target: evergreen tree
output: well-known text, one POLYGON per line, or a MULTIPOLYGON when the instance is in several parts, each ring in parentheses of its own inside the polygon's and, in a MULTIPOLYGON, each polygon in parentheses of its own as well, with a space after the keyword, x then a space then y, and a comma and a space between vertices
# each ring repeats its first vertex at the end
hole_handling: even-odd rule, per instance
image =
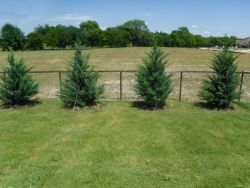
POLYGON ((212 69, 213 69, 215 73, 214 74, 209 76, 208 79, 204 80, 202 89, 199 93, 199 97, 203 100, 205 100, 209 106, 214 107, 212 108, 224 109, 232 107, 232 105, 233 101, 239 98, 240 94, 237 90, 237 89, 239 85, 239 75, 237 72, 237 65, 235 62, 238 56, 234 56, 233 53, 228 50, 228 48, 224 48, 224 50, 215 56, 213 60, 212 69))
POLYGON ((82 108, 86 106, 92 106, 96 104, 96 102, 104 92, 104 88, 103 85, 98 85, 97 80, 98 82, 99 75, 97 72, 93 72, 88 63, 89 57, 90 56, 82 54, 80 47, 76 44, 76 50, 74 58, 70 61, 70 64, 68 70, 66 74, 66 78, 63 84, 62 91, 60 97, 63 102, 65 107, 69 108, 73 108, 78 107, 82 108))
POLYGON ((173 83, 172 85, 171 75, 166 73, 166 67, 167 61, 166 56, 162 50, 156 46, 154 46, 151 51, 145 59, 143 60, 144 64, 140 66, 139 65, 138 71, 136 75, 136 81, 135 90, 138 95, 142 98, 144 102, 148 107, 161 108, 165 106, 166 100, 173 89, 173 83))
POLYGON ((23 59, 16 61, 14 55, 13 51, 10 51, 8 58, 9 67, 4 68, 5 75, 1 77, 0 92, 0 99, 3 105, 8 107, 15 106, 20 106, 30 104, 37 101, 34 97, 38 92, 39 85, 32 78, 30 74, 31 68, 27 68, 25 64, 24 63, 23 59))

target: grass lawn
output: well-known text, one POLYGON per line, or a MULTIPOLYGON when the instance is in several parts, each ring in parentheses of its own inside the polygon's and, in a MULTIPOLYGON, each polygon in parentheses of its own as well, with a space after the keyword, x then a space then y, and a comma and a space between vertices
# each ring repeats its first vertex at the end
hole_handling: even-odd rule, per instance
POLYGON ((62 108, 60 102, 56 100, 48 100, 35 107, 16 110, 10 109, 0 109, 0 187, 135 187, 207 187, 211 188, 236 187, 250 187, 250 104, 238 105, 235 111, 214 111, 203 109, 191 103, 180 103, 173 101, 169 101, 169 108, 161 111, 146 111, 131 107, 131 102, 104 102, 104 106, 100 109, 84 110, 73 112, 62 108))

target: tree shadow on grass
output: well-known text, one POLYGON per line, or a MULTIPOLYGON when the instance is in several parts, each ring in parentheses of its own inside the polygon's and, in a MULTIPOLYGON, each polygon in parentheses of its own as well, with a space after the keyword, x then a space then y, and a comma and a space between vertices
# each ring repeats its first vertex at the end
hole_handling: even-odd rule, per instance
POLYGON ((194 106, 197 107, 208 110, 215 111, 232 111, 236 109, 232 106, 228 108, 218 108, 214 106, 207 104, 209 103, 201 102, 196 102, 195 101, 194 106))
POLYGON ((24 104, 14 105, 9 106, 11 105, 5 105, 1 104, 0 107, 0 109, 19 109, 32 108, 42 103, 41 102, 40 100, 33 100, 31 101, 30 101, 24 104))
POLYGON ((70 111, 81 111, 90 110, 94 110, 99 111, 103 109, 105 105, 105 103, 99 101, 95 103, 94 103, 91 105, 87 105, 83 107, 80 107, 76 105, 77 106, 68 106, 62 103, 60 106, 61 109, 64 109, 70 111))
POLYGON ((141 110, 155 111, 159 110, 163 110, 166 108, 164 107, 158 107, 158 108, 154 106, 150 106, 145 103, 146 102, 140 101, 134 101, 133 103, 132 101, 132 106, 133 108, 137 108, 141 110))

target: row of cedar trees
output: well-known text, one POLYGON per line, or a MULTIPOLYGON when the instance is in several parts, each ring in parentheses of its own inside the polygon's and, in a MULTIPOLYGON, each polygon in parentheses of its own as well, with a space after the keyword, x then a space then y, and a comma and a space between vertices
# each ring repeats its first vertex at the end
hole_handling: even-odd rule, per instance
POLYGON ((10 24, 6 24, 1 28, 0 35, 0 45, 3 50, 8 50, 9 46, 14 50, 22 50, 26 49, 31 50, 54 49, 62 49, 74 47, 75 42, 76 42, 83 46, 90 47, 116 47, 139 46, 148 47, 146 46, 151 46, 155 43, 161 47, 195 47, 236 46, 236 37, 204 37, 200 35, 194 35, 185 27, 181 27, 178 29, 173 31, 169 34, 164 32, 151 32, 146 24, 143 20, 131 20, 116 27, 112 27, 102 30, 96 21, 88 21, 81 23, 79 27, 72 26, 56 25, 58 26, 41 25, 35 28, 34 31, 25 36, 21 29, 10 24))
MULTIPOLYGON (((88 64, 89 56, 82 53, 80 47, 76 44, 76 52, 69 65, 67 71, 66 79, 64 80, 62 90, 60 97, 66 108, 82 108, 88 106, 95 106, 102 95, 104 91, 104 86, 97 83, 99 77, 98 73, 93 71, 88 64)), ((173 89, 173 83, 171 78, 171 74, 166 73, 167 58, 163 51, 158 47, 154 46, 151 51, 144 60, 142 65, 139 66, 136 75, 136 79, 135 90, 142 100, 143 106, 149 108, 155 109, 164 107, 166 103, 166 100, 173 89)), ((226 109, 232 107, 234 100, 238 99, 241 95, 237 91, 239 84, 239 75, 237 72, 237 66, 235 62, 236 58, 226 47, 225 49, 216 55, 213 60, 212 67, 215 73, 204 80, 202 89, 199 93, 200 98, 206 102, 211 107, 221 109, 226 109)), ((31 104, 38 101, 34 97, 38 92, 39 84, 34 81, 30 75, 30 69, 27 68, 22 60, 16 61, 13 52, 11 51, 8 58, 9 66, 3 70, 7 73, 1 77, 2 81, 0 85, 0 99, 5 107, 11 107, 19 105, 24 105, 31 104)))

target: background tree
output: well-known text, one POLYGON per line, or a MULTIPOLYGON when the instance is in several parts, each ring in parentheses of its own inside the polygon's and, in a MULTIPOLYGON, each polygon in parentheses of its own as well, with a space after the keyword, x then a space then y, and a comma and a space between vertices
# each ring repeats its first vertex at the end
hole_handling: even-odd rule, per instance
POLYGON ((86 39, 86 43, 84 43, 88 46, 93 47, 101 46, 102 38, 102 31, 99 29, 93 29, 95 30, 88 31, 87 35, 85 35, 86 39))
POLYGON ((138 41, 137 46, 146 47, 148 47, 153 45, 153 34, 149 32, 140 32, 138 36, 138 41))
POLYGON ((202 90, 200 91, 199 96, 202 100, 206 101, 207 104, 213 108, 224 109, 232 107, 232 105, 233 101, 239 98, 240 94, 237 90, 237 89, 239 85, 239 75, 237 72, 237 65, 234 61, 238 58, 237 57, 233 55, 234 54, 227 49, 229 48, 225 48, 225 49, 214 57, 212 67, 215 73, 212 75, 207 78, 209 79, 204 80, 202 90))
POLYGON ((65 29, 66 41, 67 46, 74 47, 75 43, 80 40, 81 40, 81 36, 80 36, 81 34, 80 29, 74 26, 70 26, 63 28, 65 29))
POLYGON ((97 101, 103 93, 104 89, 103 85, 98 85, 97 80, 98 82, 99 75, 97 72, 93 72, 93 71, 89 66, 88 62, 89 58, 89 56, 82 54, 79 46, 77 44, 76 46, 76 50, 74 58, 70 62, 69 68, 67 69, 66 78, 62 86, 62 92, 60 96, 60 97, 63 102, 65 107, 70 108, 80 107, 81 108, 87 106, 91 106, 95 105, 97 101))
POLYGON ((205 38, 200 35, 194 35, 194 41, 195 39, 194 47, 207 47, 207 43, 205 38))
POLYGON ((46 38, 48 33, 50 29, 50 26, 46 24, 47 25, 39 25, 33 29, 35 30, 32 32, 37 34, 40 35, 40 36, 42 39, 43 44, 47 43, 46 42, 46 38))
POLYGON ((196 45, 195 43, 195 39, 193 35, 189 32, 188 28, 184 27, 180 27, 179 29, 172 32, 171 35, 172 42, 172 46, 179 47, 195 47, 196 45))
POLYGON ((227 35, 221 38, 223 45, 223 47, 230 47, 235 46, 236 42, 236 37, 233 36, 229 37, 227 35))
POLYGON ((50 28, 46 36, 46 45, 53 48, 60 49, 65 49, 67 45, 67 34, 68 34, 65 28, 65 26, 59 25, 51 27, 50 28))
POLYGON ((8 57, 8 59, 9 67, 4 68, 5 75, 1 77, 0 88, 0 99, 3 105, 10 107, 18 105, 25 105, 30 104, 38 100, 33 98, 38 92, 39 85, 32 78, 30 74, 31 69, 26 67, 22 59, 17 61, 16 61, 14 57, 14 53, 11 51, 8 57))
POLYGON ((149 29, 145 22, 142 20, 131 20, 126 22, 120 27, 122 27, 128 31, 130 33, 131 37, 131 42, 133 46, 145 46, 143 45, 149 46, 151 41, 150 39, 151 37, 149 29))
POLYGON ((86 32, 97 29, 100 29, 99 24, 95 21, 85 21, 87 22, 82 22, 80 25, 80 29, 84 32, 86 32))
POLYGON ((168 33, 160 32, 156 32, 155 34, 154 32, 153 39, 157 45, 157 46, 162 47, 170 47, 171 45, 171 40, 170 35, 166 34, 168 33))
POLYGON ((125 30, 124 29, 120 27, 115 27, 117 28, 108 28, 104 33, 105 46, 114 47, 126 47, 130 45, 131 41, 130 33, 125 30))
POLYGON ((37 33, 33 33, 35 32, 31 33, 27 36, 26 47, 26 49, 33 50, 42 50, 43 48, 43 40, 41 35, 37 33))
POLYGON ((173 89, 173 86, 170 74, 166 74, 166 65, 167 63, 166 56, 162 50, 156 46, 154 46, 151 51, 148 55, 144 60, 144 64, 140 66, 139 65, 138 71, 136 74, 136 81, 135 90, 138 95, 142 98, 144 102, 148 107, 161 108, 165 106, 166 100, 173 89))
POLYGON ((82 44, 84 44, 88 46, 94 47, 95 46, 99 46, 100 44, 101 39, 100 37, 102 33, 102 32, 97 22, 95 21, 85 21, 87 22, 82 22, 80 25, 80 29, 83 35, 82 40, 83 38, 82 44))
POLYGON ((1 42, 1 46, 3 50, 7 50, 10 48, 12 48, 14 50, 23 50, 25 45, 25 37, 23 32, 17 27, 10 24, 6 24, 2 27, 0 35, 1 42))
MULTIPOLYGON (((120 26, 112 27, 102 30, 96 21, 90 21, 82 22, 79 27, 60 25, 55 26, 43 25, 38 25, 34 30, 34 31, 27 36, 28 41, 24 43, 25 36, 22 35, 23 40, 19 40, 20 37, 13 37, 15 32, 12 31, 17 29, 12 25, 5 28, 4 37, 0 36, 0 44, 5 51, 10 46, 16 49, 23 49, 25 43, 28 50, 29 49, 35 50, 42 47, 55 49, 63 49, 67 47, 74 47, 76 40, 80 45, 92 47, 115 47, 138 46, 146 47, 151 46, 155 43, 162 47, 213 47, 222 47, 226 46, 231 47, 236 45, 236 37, 230 36, 232 37, 223 36, 225 37, 204 37, 200 35, 195 35, 190 32, 187 27, 181 27, 169 34, 164 32, 150 32, 150 31, 146 23, 142 20, 129 20, 120 26), (40 44, 40 40, 42 40, 42 45, 40 44), (12 39, 7 41, 6 38, 12 39), (11 29, 5 29, 7 28, 13 28, 11 29), (18 41, 24 41, 22 42, 16 42, 18 41)), ((18 33, 22 33, 20 30, 18 33)))

